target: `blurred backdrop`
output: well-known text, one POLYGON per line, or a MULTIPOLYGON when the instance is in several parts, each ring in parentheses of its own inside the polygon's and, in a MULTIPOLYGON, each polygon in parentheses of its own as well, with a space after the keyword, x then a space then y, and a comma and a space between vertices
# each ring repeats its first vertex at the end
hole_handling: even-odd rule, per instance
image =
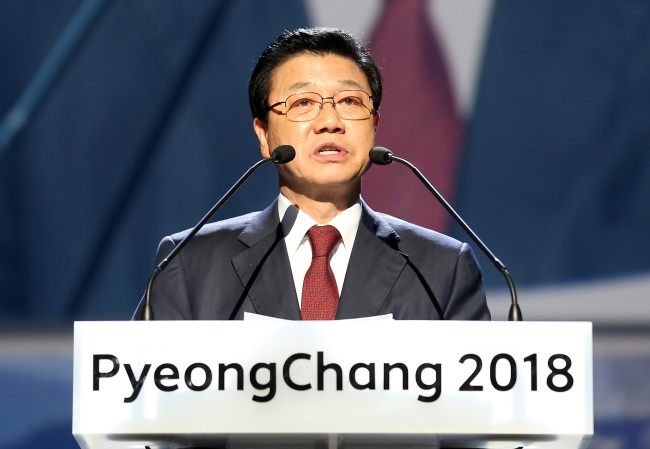
MULTIPOLYGON (((258 55, 282 30, 314 25, 342 27, 356 34, 371 50, 385 80, 377 142, 418 166, 508 268, 516 283, 525 319, 594 321, 594 366, 596 433, 589 448, 650 448, 650 185, 650 3, 646 0, 517 1, 513 0, 287 0, 280 2, 245 0, 1 0, 0 5, 0 411, 0 449, 77 448, 71 433, 72 323, 76 320, 130 320, 151 272, 158 242, 166 235, 193 226, 260 155, 248 107, 247 84, 258 55)), ((364 179, 362 196, 374 208, 469 241, 406 167, 394 165, 373 168, 364 179)), ((216 219, 264 208, 277 194, 277 175, 267 165, 217 214, 216 219)), ((508 301, 503 280, 474 245, 484 272, 493 319, 507 319, 508 301)))

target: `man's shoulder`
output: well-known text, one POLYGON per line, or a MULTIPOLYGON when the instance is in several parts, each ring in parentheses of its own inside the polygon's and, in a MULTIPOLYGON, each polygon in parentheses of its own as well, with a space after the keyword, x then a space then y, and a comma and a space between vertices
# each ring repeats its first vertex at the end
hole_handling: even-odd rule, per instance
MULTIPOLYGON (((236 237, 250 224, 252 220, 261 213, 258 211, 206 224, 198 231, 194 238, 198 240, 220 238, 236 237)), ((173 242, 177 243, 184 239, 192 230, 192 228, 169 235, 169 237, 173 242)))
POLYGON ((434 246, 443 249, 450 250, 456 252, 460 250, 463 245, 463 243, 453 238, 441 233, 410 222, 384 213, 377 213, 397 234, 400 239, 400 246, 405 245, 416 247, 420 245, 424 245, 424 247, 434 246))

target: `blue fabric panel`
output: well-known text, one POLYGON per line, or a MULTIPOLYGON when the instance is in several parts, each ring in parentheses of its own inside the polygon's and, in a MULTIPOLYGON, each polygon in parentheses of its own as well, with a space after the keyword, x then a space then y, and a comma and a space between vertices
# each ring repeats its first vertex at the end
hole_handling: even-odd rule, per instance
MULTIPOLYGON (((248 107, 247 87, 250 74, 260 52, 284 30, 308 24, 302 2, 212 1, 122 1, 111 2, 94 28, 0 166, 0 320, 16 318, 47 319, 129 319, 152 271, 157 242, 166 235, 193 226, 251 164, 261 158, 248 107)), ((261 209, 277 194, 277 177, 272 167, 264 167, 215 218, 261 209)), ((33 12, 44 16, 59 5, 44 1, 33 12)), ((10 4, 1 4, 0 16, 11 12, 10 4)))
MULTIPOLYGON (((650 269, 650 114, 650 4, 644 0, 566 2, 562 1, 526 2, 500 0, 496 5, 485 55, 475 112, 468 126, 456 201, 457 209, 491 249, 509 268, 517 284, 526 285, 589 279, 643 272, 650 269)), ((500 275, 481 257, 487 284, 504 285, 500 275)), ((454 234, 466 239, 459 229, 454 234)))

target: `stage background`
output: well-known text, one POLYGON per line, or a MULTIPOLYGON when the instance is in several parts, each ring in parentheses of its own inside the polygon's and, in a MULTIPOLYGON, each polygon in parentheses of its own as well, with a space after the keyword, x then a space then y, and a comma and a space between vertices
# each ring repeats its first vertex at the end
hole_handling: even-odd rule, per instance
MULTIPOLYGON (((416 164, 509 269, 517 285, 525 318, 536 320, 586 320, 595 322, 595 396, 596 434, 589 448, 650 448, 650 153, 650 4, 644 0, 517 1, 513 0, 290 1, 214 0, 183 2, 172 0, 2 0, 0 8, 0 222, 0 449, 76 448, 71 432, 72 324, 74 320, 129 320, 149 277, 157 244, 165 235, 193 226, 260 155, 247 103, 247 82, 258 55, 282 30, 311 25, 346 27, 369 45, 386 81, 377 142, 416 164)), ((406 168, 395 165, 373 168, 364 181, 363 196, 373 208, 467 240, 406 168)), ((277 195, 277 177, 272 167, 263 167, 214 219, 261 209, 277 195)), ((483 269, 494 320, 507 317, 508 299, 502 279, 474 245, 483 269)))

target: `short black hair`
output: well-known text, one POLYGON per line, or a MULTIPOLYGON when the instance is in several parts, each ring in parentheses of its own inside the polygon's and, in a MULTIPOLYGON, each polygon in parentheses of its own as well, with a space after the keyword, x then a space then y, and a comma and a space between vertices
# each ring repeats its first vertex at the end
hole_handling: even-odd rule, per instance
POLYGON ((253 118, 258 118, 266 123, 268 118, 268 100, 271 88, 271 77, 273 72, 277 67, 291 58, 302 53, 309 53, 317 55, 325 55, 332 54, 348 58, 355 62, 366 76, 372 91, 374 111, 378 111, 382 95, 382 81, 380 73, 370 54, 356 39, 353 35, 340 29, 320 27, 302 28, 291 31, 286 31, 278 37, 276 41, 268 46, 259 58, 251 76, 249 84, 249 104, 253 118))

